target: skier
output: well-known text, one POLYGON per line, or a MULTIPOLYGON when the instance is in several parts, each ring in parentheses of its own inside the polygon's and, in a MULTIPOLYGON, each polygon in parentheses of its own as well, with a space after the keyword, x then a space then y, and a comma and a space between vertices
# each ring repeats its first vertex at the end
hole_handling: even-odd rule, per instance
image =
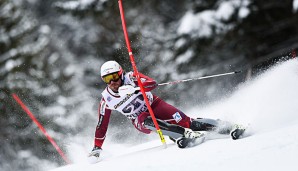
MULTIPOLYGON (((90 156, 94 156, 99 157, 103 143, 105 139, 109 121, 112 109, 118 111, 131 120, 136 129, 146 134, 148 134, 156 130, 152 119, 149 113, 142 94, 139 90, 138 83, 133 72, 125 72, 119 64, 115 61, 106 61, 101 67, 101 78, 107 85, 106 89, 102 92, 102 98, 99 107, 99 120, 96 127, 94 148, 90 154, 90 156)), ((187 145, 178 141, 186 139, 191 140, 202 137, 205 135, 199 131, 213 131, 217 130, 221 133, 231 133, 232 139, 238 139, 243 132, 239 126, 232 127, 231 123, 210 119, 201 119, 203 118, 195 119, 191 118, 180 110, 162 100, 157 96, 152 94, 150 91, 157 87, 156 81, 149 77, 139 73, 141 81, 154 114, 161 129, 164 135, 168 136, 177 143, 179 147, 183 148, 187 145)))

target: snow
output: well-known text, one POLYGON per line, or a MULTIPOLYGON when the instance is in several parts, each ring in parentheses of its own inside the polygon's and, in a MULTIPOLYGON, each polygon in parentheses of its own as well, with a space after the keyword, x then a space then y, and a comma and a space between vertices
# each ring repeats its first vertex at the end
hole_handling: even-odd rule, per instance
POLYGON ((193 51, 191 50, 189 50, 184 53, 178 56, 175 62, 177 63, 175 64, 180 64, 189 62, 194 55, 193 51))
POLYGON ((246 7, 242 7, 244 8, 240 8, 238 14, 238 15, 240 18, 244 18, 248 16, 250 12, 248 8, 246 7))
POLYGON ((21 61, 19 60, 8 60, 5 64, 5 69, 8 71, 10 71, 17 66, 21 64, 21 61))
POLYGON ((200 37, 207 37, 211 36, 212 32, 212 24, 216 22, 215 20, 214 22, 214 13, 210 11, 205 11, 203 12, 198 14, 194 14, 191 12, 187 12, 183 18, 182 17, 181 23, 178 29, 178 33, 181 34, 187 34, 198 31, 196 34, 200 37))
POLYGON ((285 170, 297 170, 297 166, 296 161, 298 157, 298 138, 297 134, 298 128, 298 93, 297 89, 298 85, 298 63, 297 58, 280 64, 275 67, 260 75, 255 79, 240 86, 238 90, 234 94, 227 98, 205 107, 206 108, 195 107, 186 113, 198 113, 192 117, 199 117, 218 118, 248 125, 248 128, 243 138, 235 141, 231 139, 222 139, 208 140, 197 146, 185 149, 180 149, 167 138, 167 148, 163 148, 157 135, 155 135, 154 140, 139 145, 113 144, 109 141, 105 146, 101 156, 101 161, 95 164, 90 164, 87 159, 88 151, 83 150, 82 144, 76 146, 72 145, 71 149, 71 157, 75 163, 73 164, 54 169, 53 171, 73 171, 86 170, 90 171, 105 170, 154 170, 158 171, 170 170, 174 171, 196 169, 213 171, 224 170, 236 170, 240 169, 241 171, 262 170, 276 171, 285 170))
POLYGON ((221 4, 216 12, 216 18, 224 20, 226 20, 230 19, 230 18, 232 15, 234 11, 234 8, 232 3, 228 2, 225 2, 221 3, 221 4))
MULTIPOLYGON (((55 6, 68 10, 78 9, 79 10, 85 10, 89 8, 87 7, 95 4, 98 3, 102 5, 103 4, 108 0, 99 0, 101 1, 93 0, 77 0, 75 1, 71 0, 73 1, 61 2, 57 2, 56 1, 55 6)), ((97 9, 102 10, 103 8, 101 6, 97 6, 97 9)))
POLYGON ((293 8, 296 13, 298 10, 298 0, 294 0, 293 3, 293 8))
POLYGON ((41 25, 39 29, 40 33, 46 34, 49 34, 51 32, 51 28, 47 25, 42 25, 42 27, 41 25))
POLYGON ((221 33, 233 28, 233 24, 224 24, 221 22, 227 21, 231 18, 234 13, 238 10, 238 17, 240 20, 248 16, 250 12, 248 7, 251 2, 248 0, 241 1, 223 1, 219 3, 217 9, 211 9, 200 11, 202 12, 195 13, 192 11, 187 11, 181 20, 177 33, 180 34, 189 34, 196 37, 208 37, 212 36, 214 30, 217 33, 221 33))
POLYGON ((56 5, 62 7, 66 9, 75 9, 80 7, 81 8, 86 8, 86 6, 88 6, 93 3, 94 3, 94 0, 80 0, 78 1, 70 1, 61 3, 61 2, 56 3, 56 5))

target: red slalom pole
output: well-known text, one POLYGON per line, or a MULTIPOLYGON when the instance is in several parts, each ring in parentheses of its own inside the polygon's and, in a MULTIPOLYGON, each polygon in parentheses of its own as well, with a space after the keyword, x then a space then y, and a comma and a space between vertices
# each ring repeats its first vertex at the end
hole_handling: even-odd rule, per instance
POLYGON ((28 115, 38 127, 50 142, 54 147, 57 151, 67 164, 68 164, 72 163, 70 161, 62 151, 56 143, 52 138, 46 131, 44 127, 42 126, 31 112, 21 100, 14 92, 12 95, 13 97, 16 101, 28 115))
POLYGON ((126 27, 126 25, 124 13, 122 2, 122 0, 119 0, 118 3, 119 3, 119 7, 121 18, 124 35, 128 51, 131 63, 134 71, 134 75, 136 76, 141 92, 143 96, 148 109, 153 121, 158 134, 159 134, 160 139, 163 144, 165 148, 166 146, 166 142, 161 130, 160 129, 155 117, 152 109, 150 105, 149 101, 147 97, 143 86, 140 78, 139 73, 137 69, 133 54, 131 48, 129 39, 126 27))

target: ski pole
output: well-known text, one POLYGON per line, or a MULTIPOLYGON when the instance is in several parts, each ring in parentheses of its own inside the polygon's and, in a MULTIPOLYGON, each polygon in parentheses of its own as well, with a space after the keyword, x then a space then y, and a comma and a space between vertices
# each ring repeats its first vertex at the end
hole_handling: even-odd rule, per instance
POLYGON ((186 82, 195 80, 199 80, 211 78, 223 76, 236 74, 242 72, 240 71, 233 71, 235 72, 230 72, 219 74, 212 75, 199 77, 195 78, 186 79, 182 80, 173 81, 164 83, 159 83, 158 86, 160 86, 172 84, 177 84, 182 82, 186 82))
POLYGON ((149 101, 147 97, 143 86, 140 78, 139 73, 137 69, 133 54, 131 48, 129 39, 126 27, 126 25, 124 13, 122 2, 122 0, 118 0, 120 13, 121 17, 122 25, 125 39, 131 63, 138 82, 138 84, 140 87, 141 92, 144 98, 145 102, 153 121, 158 134, 164 147, 166 148, 166 142, 162 132, 157 122, 152 109, 150 105, 149 101))

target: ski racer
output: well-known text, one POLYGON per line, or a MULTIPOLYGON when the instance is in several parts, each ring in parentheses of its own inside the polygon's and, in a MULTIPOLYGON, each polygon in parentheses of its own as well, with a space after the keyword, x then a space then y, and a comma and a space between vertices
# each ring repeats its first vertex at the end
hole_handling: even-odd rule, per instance
MULTIPOLYGON (((100 157, 101 148, 105 139, 111 113, 112 109, 118 111, 131 120, 136 129, 146 134, 148 134, 156 130, 152 119, 149 113, 142 94, 139 90, 137 80, 133 72, 125 72, 119 64, 115 61, 106 61, 101 67, 101 79, 108 85, 102 93, 102 98, 99 106, 98 123, 96 127, 94 147, 89 156, 93 156, 100 157)), ((156 81, 149 77, 139 73, 141 81, 154 114, 161 129, 164 135, 168 136, 174 141, 176 141, 183 137, 190 139, 198 138, 204 136, 200 131, 209 131, 217 129, 223 133, 230 133, 232 129, 232 125, 230 123, 217 120, 200 118, 198 119, 191 118, 175 107, 167 103, 157 96, 152 94, 150 91, 157 87, 156 81)), ((231 134, 233 139, 238 139, 240 135, 235 133, 231 134)))

